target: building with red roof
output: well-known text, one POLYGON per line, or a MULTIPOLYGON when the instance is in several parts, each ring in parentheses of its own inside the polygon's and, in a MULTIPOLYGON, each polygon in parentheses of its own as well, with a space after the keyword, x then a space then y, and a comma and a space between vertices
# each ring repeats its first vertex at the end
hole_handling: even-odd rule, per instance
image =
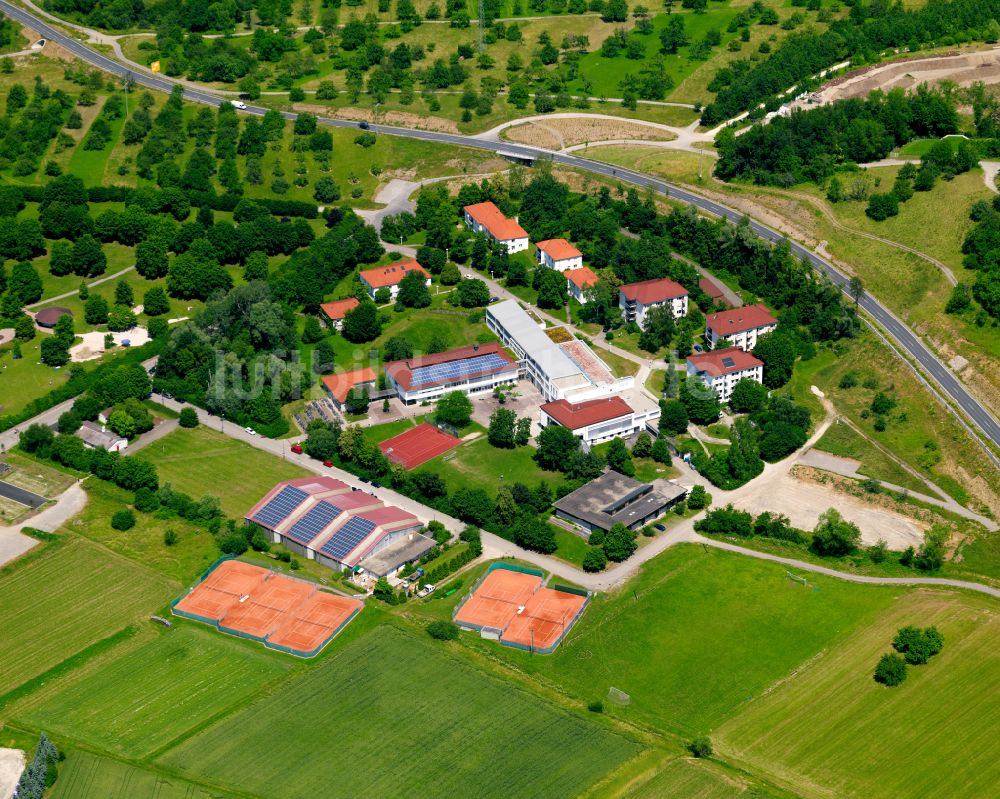
POLYGON ((387 387, 395 391, 405 405, 434 401, 451 391, 461 391, 469 395, 490 392, 497 386, 515 383, 519 378, 520 366, 496 341, 454 349, 444 352, 390 362, 384 365, 387 387))
POLYGON ((491 240, 506 247, 510 254, 527 250, 529 245, 528 234, 520 225, 517 218, 511 219, 505 216, 493 202, 489 201, 463 207, 466 225, 475 233, 483 233, 491 240))
POLYGON ((576 300, 582 304, 586 303, 585 291, 598 283, 599 277, 588 267, 584 266, 574 269, 568 270, 564 273, 567 279, 567 287, 569 292, 576 300))
POLYGON ((714 390, 721 402, 728 402, 735 387, 741 380, 747 379, 762 384, 763 362, 750 353, 735 347, 728 348, 693 354, 687 358, 687 372, 689 377, 697 377, 708 387, 714 390))
POLYGON ((542 428, 552 425, 558 425, 569 429, 587 445, 597 444, 615 437, 628 437, 640 431, 646 422, 634 412, 632 407, 619 395, 576 403, 561 399, 546 403, 540 407, 540 424, 542 428))
POLYGON ((699 286, 704 293, 714 302, 721 302, 728 305, 733 305, 728 300, 721 286, 713 279, 709 277, 703 277, 699 279, 699 286))
POLYGON ((325 303, 320 305, 320 309, 338 331, 342 328, 344 319, 347 313, 360 305, 360 301, 354 297, 325 303))
POLYGON ((392 299, 396 299, 399 289, 399 285, 409 272, 417 272, 423 275, 427 286, 431 285, 430 273, 414 259, 408 260, 366 270, 360 272, 359 277, 370 297, 374 300, 376 292, 382 288, 388 288, 392 299))
POLYGON ((278 483, 245 516, 246 521, 259 527, 278 543, 302 556, 337 570, 367 571, 376 577, 392 574, 430 550, 435 542, 420 533, 423 524, 413 513, 397 507, 387 505, 375 495, 353 488, 342 481, 328 476, 311 476, 278 483))
POLYGON ((583 266, 582 253, 566 239, 560 238, 541 241, 536 244, 536 254, 539 265, 558 271, 564 272, 569 269, 575 269, 583 266))
POLYGON ((357 387, 372 389, 375 385, 377 378, 375 371, 370 366, 361 369, 324 376, 321 379, 325 389, 338 408, 342 409, 346 401, 347 396, 351 389, 357 387))
POLYGON ((705 335, 713 350, 722 347, 732 346, 747 351, 753 350, 759 337, 776 329, 777 321, 763 304, 753 304, 707 315, 705 335))
POLYGON ((646 315, 652 308, 667 307, 675 319, 682 318, 688 313, 688 291, 681 284, 666 278, 658 278, 620 286, 619 304, 626 322, 634 322, 644 329, 646 322, 646 315))

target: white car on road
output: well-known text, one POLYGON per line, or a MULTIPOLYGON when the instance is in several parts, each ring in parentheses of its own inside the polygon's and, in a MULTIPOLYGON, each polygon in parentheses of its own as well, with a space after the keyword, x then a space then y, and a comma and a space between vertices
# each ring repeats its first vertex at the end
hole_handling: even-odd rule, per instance
POLYGON ((248 426, 245 429, 246 432, 252 436, 256 436, 256 431, 252 428, 248 426))
POLYGON ((417 597, 422 598, 427 596, 435 590, 435 586, 432 584, 427 584, 417 592, 417 597))
POLYGON ((248 107, 244 102, 237 100, 232 100, 231 103, 233 107, 239 110, 244 110, 248 107))

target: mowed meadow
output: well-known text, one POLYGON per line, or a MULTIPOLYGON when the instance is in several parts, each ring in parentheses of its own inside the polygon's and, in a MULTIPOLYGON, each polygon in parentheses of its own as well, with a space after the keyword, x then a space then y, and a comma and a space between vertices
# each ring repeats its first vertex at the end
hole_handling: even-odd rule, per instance
POLYGON ((921 590, 900 595, 879 617, 836 647, 829 649, 768 694, 751 703, 717 731, 716 742, 723 755, 758 773, 764 773, 802 795, 816 795, 820 789, 842 797, 939 797, 983 799, 1000 795, 1000 678, 1000 620, 995 601, 952 592, 921 590), (898 628, 907 625, 936 625, 945 638, 944 649, 925 665, 909 668, 907 678, 899 687, 887 688, 874 682, 871 675, 880 655, 891 650, 891 641, 898 628))
POLYGON ((86 648, 136 622, 166 602, 179 591, 181 585, 162 575, 81 539, 72 539, 8 566, 0 578, 0 608, 3 612, 0 627, 0 694, 7 693, 86 648))
POLYGON ((159 763, 180 776, 210 775, 215 784, 260 796, 297 798, 399 795, 408 781, 416 780, 423 795, 441 797, 578 796, 599 779, 641 751, 641 745, 598 722, 555 707, 528 692, 484 674, 427 639, 420 639, 383 625, 270 696, 234 714, 167 753, 159 763), (290 764, 285 768, 258 768, 264 762, 290 764))

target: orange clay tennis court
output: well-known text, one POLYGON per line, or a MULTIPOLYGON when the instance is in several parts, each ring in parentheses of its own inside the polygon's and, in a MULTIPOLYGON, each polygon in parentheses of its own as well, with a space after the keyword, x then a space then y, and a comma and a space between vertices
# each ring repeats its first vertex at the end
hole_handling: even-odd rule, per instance
POLYGON ((485 636, 488 631, 504 645, 545 653, 553 651, 581 614, 589 600, 589 594, 543 587, 541 576, 510 569, 497 563, 455 612, 454 621, 461 627, 478 631, 485 636))
POLYGON ((268 569, 236 560, 226 560, 217 566, 183 598, 174 603, 173 612, 178 615, 211 624, 224 632, 259 641, 270 648, 279 648, 304 657, 310 657, 318 653, 363 607, 361 601, 320 591, 315 584, 272 573, 268 569))
POLYGON ((379 447, 391 462, 400 464, 408 469, 412 469, 456 447, 463 442, 460 439, 442 432, 428 423, 421 423, 415 427, 380 443, 379 447))

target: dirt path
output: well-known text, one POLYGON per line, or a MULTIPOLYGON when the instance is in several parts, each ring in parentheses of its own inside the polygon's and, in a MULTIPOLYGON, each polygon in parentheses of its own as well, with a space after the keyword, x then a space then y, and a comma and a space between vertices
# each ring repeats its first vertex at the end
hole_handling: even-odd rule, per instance
POLYGON ((11 526, 0 526, 0 565, 20 557, 39 543, 36 539, 21 532, 24 527, 30 527, 48 532, 54 532, 83 509, 88 497, 78 481, 72 485, 57 498, 55 503, 39 513, 11 526))
POLYGON ((994 193, 1000 193, 997 184, 997 177, 1000 172, 1000 161, 981 161, 980 165, 983 171, 983 175, 984 183, 988 189, 994 193))
MULTIPOLYGON (((49 304, 49 303, 75 296, 79 294, 79 288, 53 297, 44 298, 37 302, 25 306, 25 309, 31 309, 49 304)), ((92 288, 116 279, 125 275, 134 270, 134 264, 113 274, 104 276, 87 284, 88 288, 92 288)))

